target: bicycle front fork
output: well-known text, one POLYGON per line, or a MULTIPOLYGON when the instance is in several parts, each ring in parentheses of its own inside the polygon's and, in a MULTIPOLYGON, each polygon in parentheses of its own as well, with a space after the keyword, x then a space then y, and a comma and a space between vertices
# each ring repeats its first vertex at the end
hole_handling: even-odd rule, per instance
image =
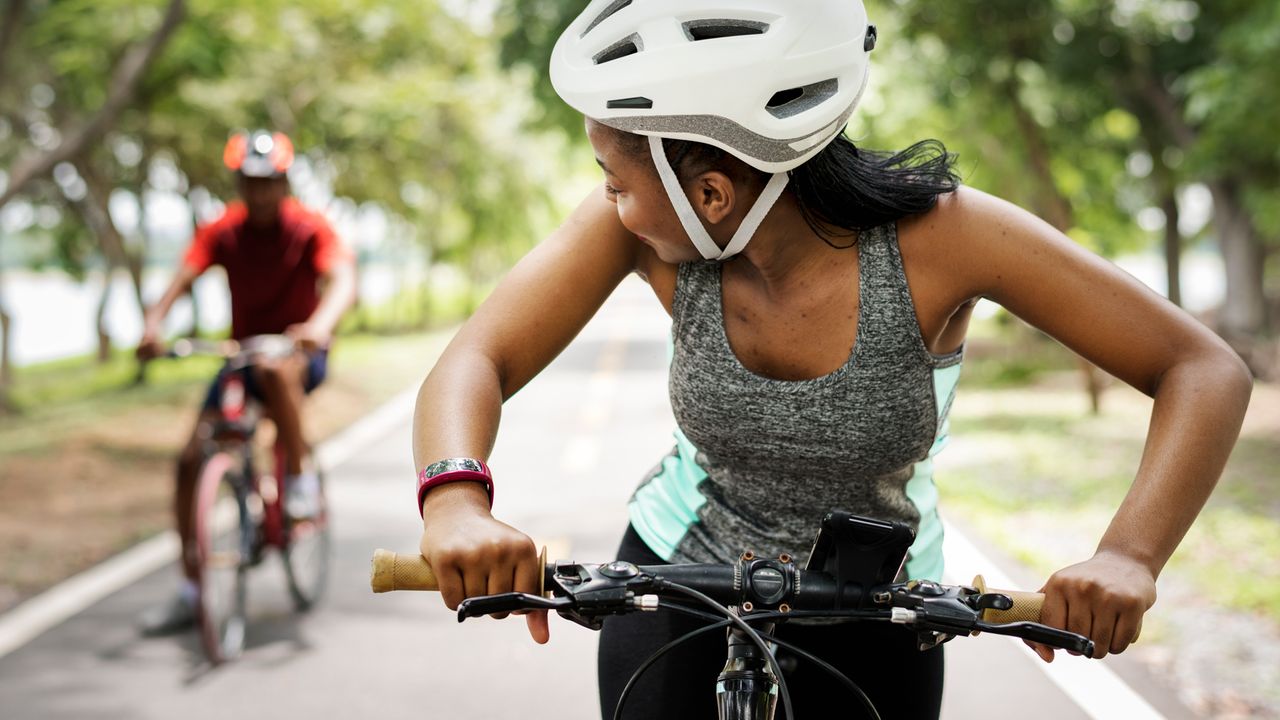
MULTIPOLYGON (((777 679, 766 657, 755 643, 737 626, 730 626, 728 633, 728 657, 724 668, 717 680, 717 703, 719 720, 773 720, 777 701, 778 686, 777 679)), ((761 633, 772 633, 773 622, 758 626, 761 633)))

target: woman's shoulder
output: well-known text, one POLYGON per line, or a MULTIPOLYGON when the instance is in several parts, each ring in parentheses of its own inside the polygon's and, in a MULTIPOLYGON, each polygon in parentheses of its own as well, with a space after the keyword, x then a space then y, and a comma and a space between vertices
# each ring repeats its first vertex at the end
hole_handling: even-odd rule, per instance
POLYGON ((938 195, 934 206, 928 211, 903 218, 897 222, 899 235, 922 235, 928 237, 962 237, 975 232, 981 232, 992 225, 1008 220, 1010 213, 1026 213, 1019 208, 981 190, 967 186, 960 186, 956 190, 938 195))
POLYGON ((897 223, 897 237, 905 273, 914 293, 930 292, 937 295, 939 307, 952 307, 970 300, 988 287, 993 266, 1004 264, 1010 254, 1030 252, 1040 239, 1029 227, 1045 224, 1029 212, 997 197, 972 187, 962 186, 955 191, 939 195, 936 204, 929 211, 901 219, 897 223))
POLYGON ((1027 225, 1044 223, 1031 213, 1009 202, 975 188, 961 186, 957 190, 939 195, 933 208, 923 213, 903 218, 897 222, 897 234, 904 256, 913 255, 924 261, 931 260, 943 266, 958 268, 981 263, 983 256, 1007 242, 1026 235, 1027 225))

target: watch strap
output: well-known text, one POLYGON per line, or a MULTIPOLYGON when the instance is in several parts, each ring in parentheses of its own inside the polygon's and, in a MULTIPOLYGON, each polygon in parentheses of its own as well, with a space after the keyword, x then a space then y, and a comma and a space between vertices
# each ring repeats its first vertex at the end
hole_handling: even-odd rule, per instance
POLYGON ((484 485, 489 498, 490 509, 493 505, 494 487, 491 472, 483 461, 472 458, 448 458, 429 465, 419 473, 417 481, 417 501, 420 517, 422 513, 422 505, 427 491, 444 484, 462 481, 478 482, 484 485))

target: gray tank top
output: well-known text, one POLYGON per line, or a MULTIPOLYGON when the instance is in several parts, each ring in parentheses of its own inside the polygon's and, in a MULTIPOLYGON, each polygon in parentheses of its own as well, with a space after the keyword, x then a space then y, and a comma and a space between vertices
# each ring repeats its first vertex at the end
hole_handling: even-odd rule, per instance
POLYGON ((855 345, 845 365, 824 376, 797 382, 765 378, 745 368, 733 353, 724 330, 720 263, 702 262, 679 265, 673 307, 673 355, 670 370, 670 396, 678 427, 676 448, 645 478, 629 506, 633 526, 657 553, 672 562, 727 562, 746 549, 772 556, 785 551, 804 562, 823 514, 834 509, 910 524, 919 534, 912 553, 914 577, 941 575, 941 528, 937 519, 931 460, 945 440, 947 415, 959 373, 962 350, 941 357, 931 354, 923 341, 903 270, 894 223, 861 233, 859 241, 859 305, 855 345))

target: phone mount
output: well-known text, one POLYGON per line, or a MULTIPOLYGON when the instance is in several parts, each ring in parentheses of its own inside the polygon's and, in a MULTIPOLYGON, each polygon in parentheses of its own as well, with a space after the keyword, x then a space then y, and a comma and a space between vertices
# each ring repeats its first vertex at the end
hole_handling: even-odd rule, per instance
POLYGON ((905 561, 907 552, 916 537, 914 531, 905 524, 871 519, 840 511, 832 511, 824 517, 805 569, 811 571, 821 571, 836 579, 841 591, 836 602, 836 608, 856 608, 869 604, 869 588, 894 582, 905 561))

